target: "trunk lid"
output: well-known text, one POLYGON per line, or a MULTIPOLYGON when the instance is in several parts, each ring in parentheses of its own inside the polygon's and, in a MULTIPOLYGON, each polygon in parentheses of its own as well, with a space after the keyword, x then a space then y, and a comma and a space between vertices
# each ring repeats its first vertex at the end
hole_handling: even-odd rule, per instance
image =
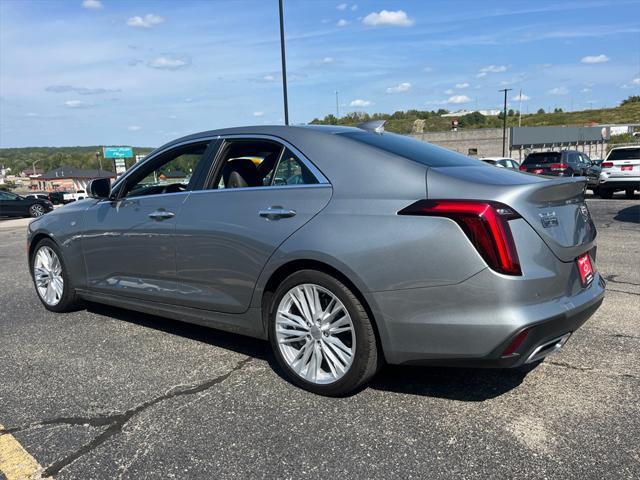
POLYGON ((559 259, 565 262, 570 262, 592 247, 596 236, 596 229, 584 200, 585 178, 562 177, 552 179, 504 169, 498 169, 487 166, 476 167, 446 167, 429 169, 427 175, 427 195, 429 199, 457 199, 494 200, 508 205, 523 217, 531 226, 559 259))

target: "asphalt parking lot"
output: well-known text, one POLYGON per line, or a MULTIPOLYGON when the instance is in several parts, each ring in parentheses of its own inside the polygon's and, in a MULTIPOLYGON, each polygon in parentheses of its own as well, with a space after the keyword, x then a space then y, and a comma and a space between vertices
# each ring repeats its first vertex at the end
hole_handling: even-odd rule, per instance
POLYGON ((0 228, 0 424, 4 426, 0 439, 11 434, 42 468, 41 472, 59 479, 168 478, 297 478, 301 477, 408 478, 640 478, 640 200, 588 200, 599 231, 597 267, 608 281, 605 303, 561 351, 530 372, 406 367, 386 367, 369 387, 351 398, 326 399, 295 388, 280 377, 267 343, 152 316, 95 305, 71 314, 59 315, 47 312, 39 303, 26 269, 24 226, 0 228))

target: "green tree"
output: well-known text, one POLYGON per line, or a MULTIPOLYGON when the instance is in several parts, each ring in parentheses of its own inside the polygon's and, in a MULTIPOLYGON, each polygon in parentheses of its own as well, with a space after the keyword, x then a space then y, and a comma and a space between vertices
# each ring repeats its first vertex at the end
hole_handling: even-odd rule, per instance
POLYGON ((543 108, 539 108, 541 109, 538 109, 537 114, 544 114, 546 113, 544 109, 543 108))

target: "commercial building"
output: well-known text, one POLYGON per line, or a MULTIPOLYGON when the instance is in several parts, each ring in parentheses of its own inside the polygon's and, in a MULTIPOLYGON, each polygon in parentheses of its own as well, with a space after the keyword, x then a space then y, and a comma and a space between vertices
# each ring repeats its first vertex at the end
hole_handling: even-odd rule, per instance
POLYGON ((93 169, 80 169, 68 166, 62 166, 51 170, 36 178, 31 178, 31 189, 34 190, 51 192, 54 191, 64 191, 75 192, 81 190, 86 190, 88 184, 91 180, 99 178, 110 178, 115 181, 116 173, 108 171, 93 169))

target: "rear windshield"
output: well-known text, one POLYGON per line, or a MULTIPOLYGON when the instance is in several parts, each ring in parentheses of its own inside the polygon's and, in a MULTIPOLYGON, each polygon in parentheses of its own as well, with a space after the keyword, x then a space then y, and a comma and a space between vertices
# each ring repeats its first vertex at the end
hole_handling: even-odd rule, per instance
POLYGON ((561 154, 558 152, 541 152, 539 153, 533 153, 529 154, 523 163, 523 165, 540 164, 544 164, 557 163, 560 159, 561 154))
POLYGON ((640 159, 640 148, 630 148, 628 149, 622 149, 612 150, 608 156, 607 160, 623 160, 636 159, 640 159))
POLYGON ((366 132, 347 132, 338 134, 399 156, 404 157, 430 167, 469 166, 478 166, 478 161, 465 156, 410 137, 390 133, 378 134, 366 132))

